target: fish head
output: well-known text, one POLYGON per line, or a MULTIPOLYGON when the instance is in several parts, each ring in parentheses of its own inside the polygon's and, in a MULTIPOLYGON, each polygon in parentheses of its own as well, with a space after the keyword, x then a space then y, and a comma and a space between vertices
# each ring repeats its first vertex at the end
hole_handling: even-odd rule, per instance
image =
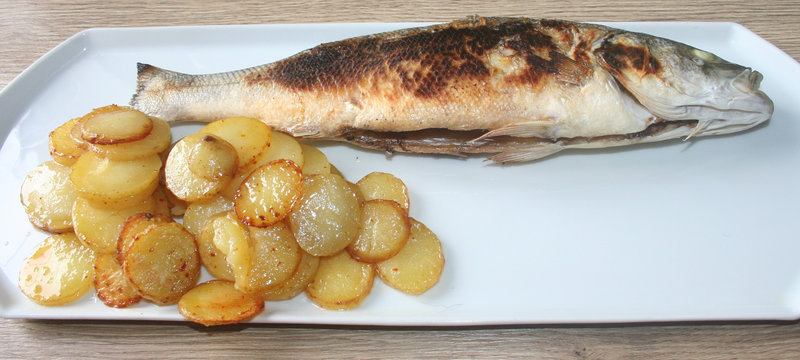
POLYGON ((696 124, 689 136, 726 134, 751 128, 769 119, 773 112, 773 102, 758 88, 763 77, 758 71, 726 61, 711 53, 680 43, 665 39, 637 33, 618 33, 609 35, 597 42, 595 51, 601 63, 617 80, 627 90, 649 111, 660 118, 667 120, 697 120, 696 124))

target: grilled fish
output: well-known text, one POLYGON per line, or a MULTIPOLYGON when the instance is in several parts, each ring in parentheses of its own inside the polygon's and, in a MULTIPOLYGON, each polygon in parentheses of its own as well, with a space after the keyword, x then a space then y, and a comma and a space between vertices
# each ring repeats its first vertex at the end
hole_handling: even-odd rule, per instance
POLYGON ((557 20, 539 20, 523 18, 487 18, 474 16, 444 24, 368 35, 320 45, 274 63, 224 73, 191 75, 166 70, 150 65, 138 64, 137 88, 130 106, 168 121, 211 121, 230 116, 248 116, 260 119, 273 128, 299 137, 342 140, 361 146, 388 151, 460 155, 484 153, 497 163, 535 160, 567 148, 599 148, 698 136, 725 134, 749 129, 771 118, 773 102, 758 88, 763 76, 752 69, 722 60, 714 54, 663 38, 596 25, 557 20))

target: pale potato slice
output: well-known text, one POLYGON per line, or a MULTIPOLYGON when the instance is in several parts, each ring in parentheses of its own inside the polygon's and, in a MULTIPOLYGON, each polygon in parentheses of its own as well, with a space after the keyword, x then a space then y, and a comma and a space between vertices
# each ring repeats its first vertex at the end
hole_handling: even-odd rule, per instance
POLYGON ((177 198, 163 185, 159 185, 154 192, 152 196, 154 203, 155 201, 153 213, 179 217, 184 215, 185 209, 189 204, 185 201, 177 198))
POLYGON ((240 288, 239 284, 245 284, 249 281, 249 277, 251 266, 251 251, 251 238, 247 227, 240 222, 233 210, 228 212, 214 216, 204 226, 201 236, 206 238, 211 234, 211 242, 215 248, 223 255, 228 268, 233 276, 233 280, 237 283, 237 288, 240 288))
POLYGON ((198 251, 202 265, 206 268, 211 275, 217 278, 231 281, 235 281, 235 277, 231 268, 227 261, 225 253, 216 246, 214 242, 215 234, 214 218, 227 215, 223 212, 211 216, 205 223, 196 237, 198 251))
POLYGON ((410 232, 410 222, 405 210, 398 204, 391 200, 373 199, 362 204, 361 229, 357 238, 346 248, 350 255, 358 261, 374 263, 386 260, 397 254, 401 250, 408 240, 410 232))
POLYGON ((152 119, 142 112, 126 107, 121 107, 114 105, 108 106, 96 109, 86 116, 83 117, 80 122, 80 138, 85 141, 92 144, 107 145, 130 142, 140 140, 150 134, 154 127, 152 119))
POLYGON ((212 280, 195 287, 182 296, 178 304, 178 311, 189 320, 207 326, 230 324, 248 321, 262 312, 264 308, 264 301, 237 290, 232 282, 223 280, 212 280))
POLYGON ((97 293, 97 297, 106 305, 110 307, 120 308, 124 308, 137 303, 141 301, 141 296, 138 291, 126 278, 116 258, 115 254, 111 253, 97 254, 94 265, 94 285, 97 293))
POLYGON ((20 199, 30 222, 38 228, 51 233, 62 233, 72 230, 72 204, 76 197, 70 178, 70 168, 53 161, 48 161, 39 165, 28 173, 23 181, 20 192, 20 199))
POLYGON ((161 160, 157 154, 133 160, 115 160, 101 157, 91 152, 87 152, 79 158, 77 162, 72 166, 70 177, 75 191, 79 196, 105 207, 124 208, 143 201, 151 196, 158 185, 161 160))
POLYGON ((95 255, 93 251, 82 244, 73 233, 65 233, 47 237, 23 263, 19 275, 19 286, 23 294, 38 304, 50 306, 61 305, 72 302, 80 298, 91 289, 93 276, 93 266, 95 255))
POLYGON ((306 293, 313 303, 325 309, 335 310, 352 309, 358 307, 371 291, 374 281, 375 273, 374 264, 363 263, 353 259, 346 252, 342 251, 333 256, 321 258, 317 271, 313 279, 306 288, 306 293))
POLYGON ((212 198, 200 201, 189 203, 183 216, 183 223, 189 231, 196 235, 199 235, 206 221, 217 214, 225 212, 233 209, 233 201, 223 196, 216 196, 212 198))
POLYGON ((380 172, 373 172, 368 174, 358 181, 357 184, 359 186, 366 201, 377 199, 393 200, 402 206, 407 212, 410 204, 407 187, 400 179, 391 174, 380 172))
MULTIPOLYGON (((220 193, 230 181, 233 174, 233 167, 217 173, 219 176, 210 178, 196 174, 191 170, 192 166, 189 165, 195 151, 211 145, 203 145, 209 142, 204 140, 214 138, 207 134, 197 133, 185 137, 177 142, 170 151, 164 166, 164 175, 166 186, 176 197, 185 201, 197 201, 212 197, 220 193)), ((224 166, 235 166, 237 162, 233 161, 224 166)), ((218 138, 214 142, 220 142, 225 141, 218 138)), ((198 157, 193 161, 199 161, 198 157)))
POLYGON ((240 186, 234 199, 234 208, 239 219, 250 226, 265 227, 277 223, 287 216, 296 205, 301 197, 303 189, 303 174, 301 168, 290 160, 278 159, 258 168, 252 172, 240 186))
POLYGON ((175 220, 167 215, 148 213, 140 213, 131 216, 125 221, 120 232, 117 244, 117 261, 121 264, 123 260, 122 256, 133 243, 134 240, 152 226, 164 223, 172 222, 175 220))
POLYGON ((239 166, 246 166, 256 158, 260 154, 269 148, 271 143, 272 132, 268 125, 256 119, 245 117, 233 117, 211 122, 204 127, 198 132, 214 134, 227 141, 235 148, 238 155, 239 166))
POLYGON ((409 294, 421 294, 436 284, 441 276, 445 261, 441 244, 437 236, 423 224, 411 218, 411 235, 408 241, 401 251, 393 257, 377 264, 378 274, 385 283, 394 288, 409 294))
POLYGON ((72 166, 83 153, 87 151, 88 145, 83 141, 72 136, 73 129, 79 122, 82 118, 75 118, 70 120, 58 127, 49 134, 48 141, 48 146, 49 152, 53 159, 60 164, 67 166, 72 166))
POLYGON ((101 156, 116 160, 132 160, 159 154, 159 153, 168 148, 171 142, 171 129, 169 124, 163 120, 154 117, 150 117, 153 124, 153 128, 148 135, 139 140, 135 141, 103 145, 104 144, 88 144, 89 149, 101 156))
POLYGON ((146 201, 127 208, 118 209, 99 207, 87 200, 83 198, 78 197, 74 203, 72 211, 72 219, 74 230, 77 236, 84 244, 98 253, 111 253, 116 252, 118 239, 124 224, 129 217, 139 213, 152 213, 155 209, 155 199, 152 197, 146 201))
POLYGON ((196 175, 208 180, 214 180, 232 177, 238 166, 238 155, 236 150, 230 143, 223 139, 212 134, 195 134, 190 137, 197 137, 187 159, 189 170, 196 175))
POLYGON ((305 176, 316 174, 331 174, 331 165, 326 155, 316 147, 303 143, 300 144, 304 158, 304 162, 302 167, 303 173, 305 176))
POLYGON ((288 217, 291 228, 300 247, 311 255, 320 256, 327 256, 332 255, 342 250, 355 240, 359 231, 361 214, 359 200, 347 181, 340 176, 331 174, 321 174, 308 177, 303 190, 303 196, 299 204, 288 217))
POLYGON ((301 259, 297 269, 291 278, 275 286, 271 287, 262 294, 265 300, 271 301, 286 300, 290 299, 304 292, 306 288, 313 278, 316 273, 319 266, 319 260, 320 258, 301 251, 301 259))
POLYGON ((297 244, 291 231, 285 223, 281 222, 266 228, 250 227, 250 234, 252 242, 252 259, 248 282, 244 284, 237 283, 237 288, 241 290, 261 297, 267 291, 289 279, 296 271, 301 261, 302 251, 297 244))
POLYGON ((180 224, 175 222, 167 222, 148 227, 145 232, 135 237, 131 244, 123 251, 121 264, 126 277, 145 299, 159 305, 165 305, 177 303, 181 296, 195 285, 200 276, 200 261, 193 235, 180 224))

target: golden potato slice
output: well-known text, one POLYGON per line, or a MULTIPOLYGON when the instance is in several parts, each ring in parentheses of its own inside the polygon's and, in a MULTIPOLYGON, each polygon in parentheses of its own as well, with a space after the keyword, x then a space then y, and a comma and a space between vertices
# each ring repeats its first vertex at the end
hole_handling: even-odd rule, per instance
MULTIPOLYGON (((173 147, 168 156, 164 166, 164 174, 166 186, 176 197, 185 201, 197 201, 212 197, 220 193, 230 181, 234 170, 230 168, 217 173, 218 177, 209 178, 195 174, 191 169, 190 163, 195 151, 206 151, 200 149, 213 146, 206 138, 210 139, 214 137, 207 134, 197 133, 185 137, 177 142, 173 147)), ((224 165, 228 167, 237 165, 235 161, 224 165)), ((220 142, 225 141, 218 138, 212 142, 220 142)), ((199 161, 202 156, 198 156, 193 161, 199 161)))
POLYGON ((115 160, 101 157, 91 152, 87 152, 79 158, 72 168, 70 176, 75 191, 79 196, 105 207, 124 208, 143 201, 151 196, 158 185, 159 173, 161 166, 161 161, 158 155, 153 155, 133 160, 115 160))
POLYGON ((280 159, 271 162, 253 171, 240 186, 234 199, 234 208, 239 219, 250 226, 263 227, 269 226, 280 221, 288 215, 298 202, 302 195, 303 183, 303 174, 301 168, 290 160, 280 159))
POLYGON ((83 117, 80 122, 80 138, 85 141, 92 144, 107 145, 130 142, 140 140, 150 134, 154 127, 152 119, 142 112, 126 107, 121 107, 114 105, 96 109, 86 116, 83 117))
POLYGON ((213 222, 214 218, 227 215, 223 212, 211 216, 204 224, 196 238, 198 250, 201 262, 211 275, 217 278, 232 281, 236 281, 233 272, 227 261, 225 253, 216 246, 214 242, 215 234, 215 227, 213 222))
POLYGON ((410 202, 407 187, 400 179, 391 174, 380 172, 373 172, 368 174, 358 181, 357 184, 359 186, 366 201, 377 199, 393 200, 402 206, 408 212, 410 202))
POLYGON ((233 117, 211 122, 204 127, 198 132, 214 134, 227 141, 235 148, 238 155, 239 166, 246 166, 256 158, 260 154, 270 147, 272 135, 272 132, 268 125, 256 119, 245 117, 233 117))
POLYGON ((236 150, 230 143, 223 139, 212 134, 196 134, 191 137, 198 136, 194 144, 189 152, 188 161, 189 170, 196 175, 208 180, 214 180, 232 177, 238 166, 238 155, 236 150))
POLYGON ((129 217, 139 213, 149 213, 155 211, 155 199, 151 198, 146 201, 130 207, 120 209, 106 208, 96 206, 87 200, 79 197, 74 202, 72 213, 72 219, 74 230, 77 236, 84 244, 98 253, 112 253, 116 252, 118 239, 123 226, 126 221, 129 217))
POLYGON ((85 142, 72 136, 73 129, 79 122, 82 118, 75 118, 70 120, 58 127, 49 134, 48 143, 49 153, 57 163, 67 166, 72 166, 83 153, 87 151, 88 146, 85 142))
POLYGON ((303 173, 305 176, 316 174, 331 174, 331 166, 326 155, 316 147, 302 143, 300 144, 304 158, 304 162, 302 167, 303 173))
POLYGON ((280 159, 290 160, 302 168, 304 164, 304 158, 301 146, 292 136, 278 132, 272 132, 272 137, 270 146, 255 159, 249 163, 242 165, 240 162, 240 167, 228 186, 223 192, 226 197, 233 199, 241 184, 254 170, 273 161, 280 159))
POLYGON ((432 287, 438 282, 444 266, 445 260, 440 242, 437 236, 423 224, 411 218, 411 235, 408 241, 401 251, 393 257, 377 264, 378 274, 385 283, 394 288, 409 294, 420 294, 432 287))
POLYGON ((261 297, 267 291, 289 279, 296 271, 300 263, 302 252, 297 244, 291 231, 285 223, 281 222, 266 228, 250 227, 250 234, 252 242, 252 259, 248 283, 236 283, 238 289, 261 297))
POLYGON ((185 209, 189 204, 185 201, 177 198, 163 185, 159 185, 154 192, 152 196, 154 203, 153 213, 179 217, 184 215, 185 209))
POLYGON ((223 280, 212 280, 195 287, 182 296, 178 304, 178 311, 189 320, 207 326, 238 323, 250 320, 262 312, 264 308, 264 301, 237 290, 232 282, 223 280))
POLYGON ((148 135, 139 140, 127 142, 103 145, 104 144, 88 144, 89 149, 101 156, 116 160, 133 160, 158 154, 169 147, 171 140, 171 129, 168 123, 158 118, 150 117, 153 124, 153 128, 148 135))
POLYGON ((222 213, 233 209, 233 201, 222 196, 217 196, 212 198, 200 201, 189 203, 183 216, 183 224, 191 232, 196 235, 199 235, 205 222, 216 214, 222 213))
POLYGON ((275 286, 271 287, 262 294, 265 300, 273 301, 290 299, 304 292, 306 288, 313 278, 317 271, 320 258, 301 251, 301 259, 297 269, 293 275, 287 280, 275 286))
POLYGON ((321 258, 316 274, 306 289, 307 294, 313 303, 323 308, 333 310, 353 309, 360 305, 372 289, 375 275, 374 264, 363 263, 353 259, 346 252, 342 251, 333 256, 321 258))
POLYGON ((359 200, 348 183, 341 176, 329 174, 320 174, 308 177, 303 190, 303 196, 298 205, 288 217, 291 228, 300 247, 311 255, 320 256, 327 256, 332 255, 342 250, 355 240, 359 232, 361 213, 359 200))
POLYGON ((240 222, 233 210, 222 214, 218 214, 205 223, 201 237, 206 238, 210 235, 212 246, 222 254, 229 269, 238 288, 238 284, 245 284, 249 281, 249 277, 251 266, 251 241, 250 234, 247 227, 240 222))
POLYGON ((134 237, 132 243, 126 248, 122 254, 121 266, 126 277, 145 299, 159 305, 165 305, 177 303, 181 296, 195 285, 200 276, 200 261, 193 235, 180 224, 175 222, 167 222, 148 227, 144 233, 134 237))
POLYGON ((141 300, 141 296, 138 291, 126 278, 116 258, 115 254, 111 253, 97 254, 94 265, 94 285, 97 293, 97 297, 106 305, 110 307, 120 308, 124 308, 137 303, 141 300))
POLYGON ((53 161, 48 161, 39 165, 28 173, 21 186, 20 199, 30 222, 38 228, 51 233, 60 233, 72 230, 72 204, 76 197, 73 187, 70 181, 70 168, 53 161))
POLYGON ((94 252, 82 244, 73 233, 64 233, 47 237, 33 253, 30 257, 24 261, 19 274, 19 286, 23 294, 38 304, 50 306, 61 305, 72 302, 80 298, 91 288, 93 275, 94 252))
POLYGON ((175 221, 170 216, 150 213, 140 213, 131 216, 125 221, 120 232, 117 244, 117 261, 121 264, 123 259, 122 256, 133 243, 134 240, 140 235, 146 232, 148 228, 157 224, 172 222, 175 221))
POLYGON ((397 254, 401 250, 408 240, 410 232, 410 222, 405 210, 398 204, 391 200, 373 199, 362 204, 361 229, 357 238, 346 248, 350 255, 355 259, 363 262, 374 263, 386 260, 397 254))

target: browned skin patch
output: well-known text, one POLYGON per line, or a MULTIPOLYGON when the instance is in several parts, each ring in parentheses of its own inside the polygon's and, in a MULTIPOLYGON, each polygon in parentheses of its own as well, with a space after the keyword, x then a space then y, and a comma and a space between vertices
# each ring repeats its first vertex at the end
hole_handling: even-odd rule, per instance
POLYGON ((611 69, 608 70, 618 73, 628 70, 638 73, 642 76, 658 73, 661 67, 658 61, 650 55, 649 49, 645 47, 634 46, 618 43, 606 42, 598 51, 598 55, 602 58, 611 69))

